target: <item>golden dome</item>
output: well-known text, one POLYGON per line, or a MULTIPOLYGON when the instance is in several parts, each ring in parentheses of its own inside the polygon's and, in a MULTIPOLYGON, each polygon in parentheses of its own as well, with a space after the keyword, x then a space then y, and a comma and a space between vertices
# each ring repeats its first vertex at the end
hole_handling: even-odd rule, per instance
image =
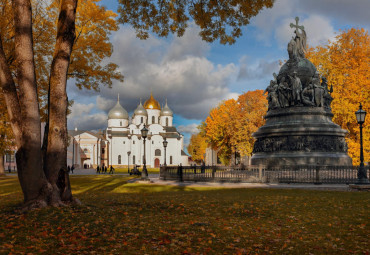
POLYGON ((156 109, 161 110, 160 104, 153 98, 152 93, 151 94, 149 99, 145 101, 144 106, 145 109, 156 109))

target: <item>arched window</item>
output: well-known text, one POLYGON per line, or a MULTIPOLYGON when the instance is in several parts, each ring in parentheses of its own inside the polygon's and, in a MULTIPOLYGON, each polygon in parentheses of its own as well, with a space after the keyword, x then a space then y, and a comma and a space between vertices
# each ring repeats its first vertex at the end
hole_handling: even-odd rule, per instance
POLYGON ((152 124, 156 123, 155 122, 155 116, 152 116, 152 124))
POLYGON ((158 123, 160 123, 160 117, 158 117, 158 123))
POLYGON ((136 162, 136 158, 134 154, 133 156, 133 164, 136 164, 135 160, 136 162))
POLYGON ((169 124, 169 121, 167 116, 166 121, 166 126, 170 125, 169 124))
POLYGON ((141 123, 143 123, 143 117, 141 117, 141 123))
POLYGON ((173 158, 174 157, 170 156, 170 164, 173 164, 173 158))
POLYGON ((161 156, 161 150, 160 149, 156 149, 155 152, 155 156, 161 156))
POLYGON ((121 155, 118 155, 118 164, 121 164, 121 155))
POLYGON ((122 126, 122 121, 120 121, 120 126, 122 126))

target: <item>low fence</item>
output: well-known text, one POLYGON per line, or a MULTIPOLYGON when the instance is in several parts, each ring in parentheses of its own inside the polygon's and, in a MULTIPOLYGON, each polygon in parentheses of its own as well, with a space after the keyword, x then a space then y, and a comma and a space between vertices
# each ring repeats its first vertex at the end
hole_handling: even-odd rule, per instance
MULTIPOLYGON (((160 169, 160 178, 166 180, 170 180, 202 182, 237 182, 260 183, 318 183, 347 184, 356 183, 358 179, 357 178, 358 166, 285 166, 277 168, 267 168, 263 166, 249 166, 244 168, 211 166, 162 166, 160 169)), ((369 166, 365 166, 366 172, 369 179, 369 166)))

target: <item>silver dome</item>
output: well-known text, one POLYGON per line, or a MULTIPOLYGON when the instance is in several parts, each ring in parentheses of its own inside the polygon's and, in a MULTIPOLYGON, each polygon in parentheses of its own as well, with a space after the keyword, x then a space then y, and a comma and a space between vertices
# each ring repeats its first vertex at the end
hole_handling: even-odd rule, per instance
POLYGON ((134 112, 134 115, 148 116, 147 110, 144 108, 140 100, 140 103, 134 112))
POLYGON ((161 112, 161 116, 171 116, 172 118, 173 114, 172 110, 168 107, 167 103, 167 99, 166 101, 166 105, 163 107, 161 112))
POLYGON ((120 104, 118 100, 116 104, 109 112, 108 115, 108 119, 128 119, 129 117, 128 113, 120 104))

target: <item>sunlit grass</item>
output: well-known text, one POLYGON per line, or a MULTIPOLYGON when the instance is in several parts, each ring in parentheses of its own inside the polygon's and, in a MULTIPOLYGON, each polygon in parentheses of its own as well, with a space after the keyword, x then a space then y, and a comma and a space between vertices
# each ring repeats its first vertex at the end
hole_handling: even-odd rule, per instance
POLYGON ((71 176, 73 192, 82 202, 84 206, 36 210, 22 216, 13 212, 23 199, 16 177, 0 178, 0 254, 19 253, 73 254, 77 253, 118 254, 179 254, 183 253, 202 254, 270 254, 369 254, 369 226, 370 192, 353 192, 263 189, 227 189, 183 187, 128 183, 132 177, 100 175, 101 176, 71 176))
MULTIPOLYGON (((117 168, 119 167, 115 168, 115 173, 128 173, 128 169, 127 167, 125 168, 117 168)), ((156 173, 159 174, 160 170, 160 168, 147 168, 148 173, 154 173, 152 174, 156 173)), ((139 169, 140 173, 142 171, 142 167, 140 167, 139 169)), ((130 166, 130 169, 133 169, 134 166, 130 166)), ((109 170, 108 171, 109 173, 109 170)))

